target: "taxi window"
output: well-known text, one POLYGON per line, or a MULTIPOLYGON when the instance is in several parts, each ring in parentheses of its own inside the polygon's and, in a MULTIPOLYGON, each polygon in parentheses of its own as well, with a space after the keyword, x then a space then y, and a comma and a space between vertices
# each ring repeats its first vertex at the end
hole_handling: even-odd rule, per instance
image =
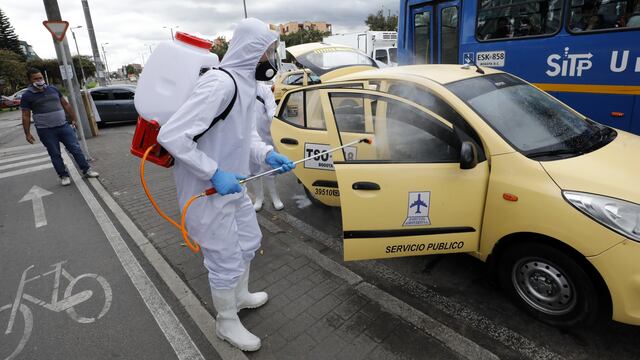
MULTIPOLYGON (((452 123, 459 132, 464 141, 473 141, 478 149, 482 149, 482 143, 478 134, 455 110, 442 99, 426 89, 411 83, 391 82, 388 88, 387 92, 394 95, 410 100, 430 110, 444 119, 452 123)), ((479 160, 483 161, 485 155, 479 154, 479 160)))
POLYGON ((285 100, 285 104, 282 106, 279 118, 286 122, 296 126, 303 127, 304 125, 304 91, 300 91, 289 94, 285 100))
POLYGON ((365 119, 364 100, 363 96, 350 94, 349 96, 330 97, 334 117, 339 130, 342 132, 348 132, 365 133, 365 119))
POLYGON ((306 91, 305 98, 306 123, 306 127, 310 129, 321 130, 326 130, 326 124, 322 107, 320 95, 319 91, 315 90, 306 91))
POLYGON ((292 74, 294 75, 289 75, 285 81, 285 85, 303 85, 303 74, 292 74))
POLYGON ((640 28, 640 0, 616 0, 610 1, 604 0, 571 0, 570 15, 568 28, 570 32, 576 33, 603 30, 634 28, 640 28))
POLYGON ((354 150, 344 149, 344 155, 347 162, 426 163, 452 163, 459 162, 460 142, 452 129, 430 115, 408 104, 392 99, 370 95, 361 95, 357 97, 353 94, 337 94, 331 94, 332 104, 340 101, 357 100, 366 107, 371 108, 361 110, 356 106, 352 107, 353 111, 350 120, 345 113, 341 121, 336 115, 336 124, 342 140, 346 142, 352 139, 347 133, 352 133, 356 124, 362 124, 359 129, 364 130, 364 124, 370 122, 373 126, 374 146, 360 145, 354 150))

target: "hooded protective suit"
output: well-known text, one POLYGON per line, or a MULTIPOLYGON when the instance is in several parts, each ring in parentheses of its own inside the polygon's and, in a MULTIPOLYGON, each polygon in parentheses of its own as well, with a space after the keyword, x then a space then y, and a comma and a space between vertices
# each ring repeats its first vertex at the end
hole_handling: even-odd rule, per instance
POLYGON ((273 146, 273 142, 270 131, 271 123, 276 111, 277 106, 271 87, 267 84, 258 84, 257 90, 257 94, 264 102, 257 101, 257 115, 256 119, 257 123, 256 125, 258 134, 266 144, 273 146))
MULTIPOLYGON (((196 142, 192 139, 206 130, 214 117, 223 112, 230 102, 234 93, 234 84, 232 79, 222 71, 212 70, 204 74, 199 80, 191 96, 160 130, 157 141, 175 157, 174 173, 180 208, 193 196, 212 186, 210 180, 218 168, 246 176, 250 174, 250 163, 264 164, 266 155, 273 148, 261 141, 255 129, 256 85, 255 73, 256 65, 269 46, 277 40, 277 34, 269 30, 267 25, 257 19, 246 19, 239 24, 235 31, 229 48, 219 66, 232 74, 237 84, 237 98, 234 106, 225 120, 219 121, 196 142)), ((261 234, 251 200, 243 187, 243 192, 224 196, 212 195, 195 201, 187 214, 186 223, 191 236, 200 244, 212 289, 233 289, 260 245, 261 234)))

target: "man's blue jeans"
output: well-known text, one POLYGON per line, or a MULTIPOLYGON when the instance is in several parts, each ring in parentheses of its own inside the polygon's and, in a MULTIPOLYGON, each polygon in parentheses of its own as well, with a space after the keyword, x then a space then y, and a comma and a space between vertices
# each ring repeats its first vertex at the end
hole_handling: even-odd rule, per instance
POLYGON ((38 136, 40 140, 46 148, 56 171, 59 177, 68 177, 69 175, 61 155, 60 141, 64 144, 65 148, 70 152, 83 173, 90 169, 90 167, 82 151, 74 129, 68 124, 50 128, 36 128, 38 136))

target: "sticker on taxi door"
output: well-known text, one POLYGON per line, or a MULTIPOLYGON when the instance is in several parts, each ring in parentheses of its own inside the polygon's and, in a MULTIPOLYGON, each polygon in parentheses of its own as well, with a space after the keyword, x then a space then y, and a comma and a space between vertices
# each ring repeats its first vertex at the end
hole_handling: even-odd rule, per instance
POLYGON ((430 225, 429 215, 430 205, 430 192, 409 192, 408 201, 408 210, 407 217, 402 226, 409 226, 430 225))
MULTIPOLYGON (((331 153, 321 154, 331 149, 328 144, 323 144, 305 143, 305 157, 309 157, 314 155, 318 155, 311 159, 304 162, 304 167, 310 169, 328 170, 333 171, 334 169, 332 157, 331 153)), ((357 148, 353 147, 344 148, 347 160, 355 160, 356 158, 357 148)))

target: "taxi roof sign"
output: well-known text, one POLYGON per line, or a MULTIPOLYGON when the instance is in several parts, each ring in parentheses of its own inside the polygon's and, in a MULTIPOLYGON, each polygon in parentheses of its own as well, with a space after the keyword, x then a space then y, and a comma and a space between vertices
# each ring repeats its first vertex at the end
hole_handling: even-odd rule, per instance
POLYGON ((66 31, 69 26, 69 22, 65 21, 43 21, 43 24, 52 35, 57 41, 61 41, 64 39, 66 31))

